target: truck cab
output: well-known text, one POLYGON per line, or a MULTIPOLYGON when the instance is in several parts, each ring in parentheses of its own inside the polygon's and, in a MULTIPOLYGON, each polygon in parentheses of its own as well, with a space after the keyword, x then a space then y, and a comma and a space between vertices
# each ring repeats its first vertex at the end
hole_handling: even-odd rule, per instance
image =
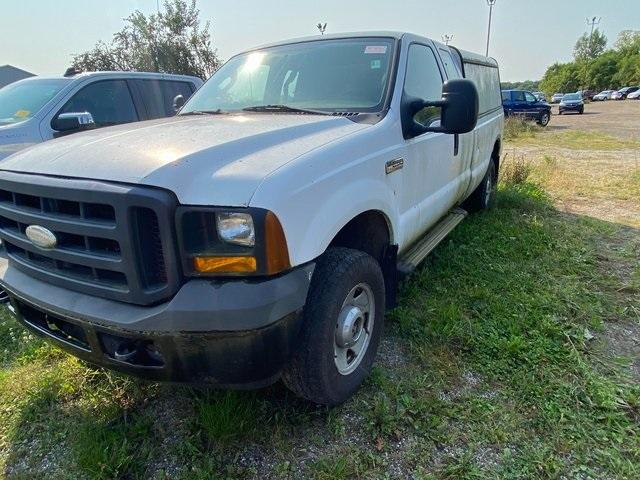
POLYGON ((0 284, 7 292, 19 322, 87 362, 154 380, 234 387, 259 387, 281 379, 297 394, 319 404, 336 405, 351 397, 372 368, 387 309, 393 307, 399 276, 410 273, 469 212, 490 208, 495 195, 504 123, 496 61, 405 32, 365 32, 298 39, 262 46, 234 56, 191 97, 175 117, 92 130, 51 141, 13 155, 0 164, 0 235, 5 249, 0 262, 0 284))

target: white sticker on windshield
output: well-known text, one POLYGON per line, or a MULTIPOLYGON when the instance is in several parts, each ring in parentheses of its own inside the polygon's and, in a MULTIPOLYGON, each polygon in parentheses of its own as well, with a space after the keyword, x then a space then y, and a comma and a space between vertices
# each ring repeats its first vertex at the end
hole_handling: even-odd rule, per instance
POLYGON ((386 54, 387 48, 387 46, 381 46, 369 45, 365 47, 364 53, 367 54, 386 54))

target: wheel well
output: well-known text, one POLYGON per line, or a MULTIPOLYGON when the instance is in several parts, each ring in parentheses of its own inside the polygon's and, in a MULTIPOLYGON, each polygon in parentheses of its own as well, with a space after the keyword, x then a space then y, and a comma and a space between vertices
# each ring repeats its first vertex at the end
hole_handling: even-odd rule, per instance
POLYGON ((384 257, 386 248, 390 243, 391 238, 389 226, 386 216, 381 212, 372 210, 360 214, 348 222, 337 234, 329 245, 331 247, 344 247, 356 249, 366 252, 382 264, 384 257))
POLYGON ((496 178, 498 177, 500 164, 500 154, 501 144, 500 140, 496 140, 491 156, 491 157, 495 164, 495 174, 496 178))

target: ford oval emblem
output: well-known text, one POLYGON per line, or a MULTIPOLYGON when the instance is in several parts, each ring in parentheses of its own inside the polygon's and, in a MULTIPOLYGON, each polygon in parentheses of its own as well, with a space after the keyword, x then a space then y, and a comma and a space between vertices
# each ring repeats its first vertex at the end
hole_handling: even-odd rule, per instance
POLYGON ((57 239, 54 233, 49 230, 48 229, 38 225, 31 225, 26 228, 25 233, 28 239, 36 246, 43 249, 52 249, 56 247, 57 243, 57 239))

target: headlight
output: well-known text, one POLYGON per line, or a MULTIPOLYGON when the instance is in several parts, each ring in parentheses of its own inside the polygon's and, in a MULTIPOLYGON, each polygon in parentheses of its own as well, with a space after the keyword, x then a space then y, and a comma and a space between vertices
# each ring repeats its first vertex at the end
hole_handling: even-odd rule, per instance
POLYGON ((222 212, 216 214, 216 221, 217 231, 220 239, 228 243, 246 246, 255 246, 255 233, 253 220, 250 214, 246 213, 240 213, 222 212))
POLYGON ((290 268, 290 263, 286 239, 281 225, 275 214, 267 210, 255 208, 241 209, 197 207, 179 207, 176 213, 179 242, 184 272, 188 275, 202 276, 235 275, 272 275, 290 268))

